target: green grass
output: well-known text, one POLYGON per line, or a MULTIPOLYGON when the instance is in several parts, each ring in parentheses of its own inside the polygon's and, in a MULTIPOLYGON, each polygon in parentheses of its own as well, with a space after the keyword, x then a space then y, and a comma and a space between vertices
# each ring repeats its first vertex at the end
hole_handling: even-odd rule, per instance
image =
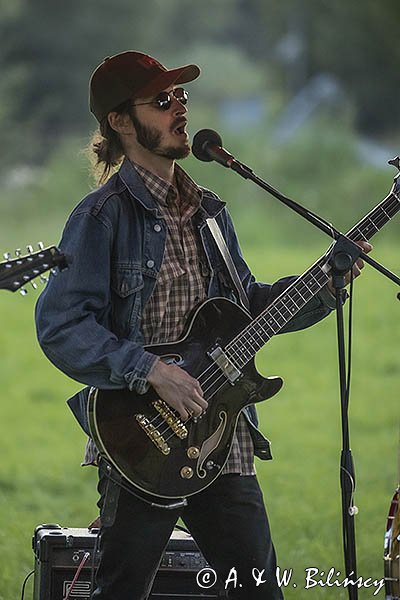
MULTIPOLYGON (((265 375, 279 374, 285 378, 285 385, 280 394, 259 406, 262 429, 272 441, 274 461, 265 463, 257 462, 257 469, 266 500, 281 568, 293 568, 298 587, 285 589, 287 599, 347 598, 343 589, 320 587, 304 590, 304 569, 314 566, 326 571, 331 567, 343 571, 338 468, 341 443, 337 372, 335 320, 332 316, 312 329, 274 338, 257 356, 257 365, 265 375)), ((64 526, 85 527, 96 515, 96 470, 79 468, 85 440, 64 402, 79 386, 53 368, 41 353, 35 338, 33 312, 37 291, 25 297, 4 292, 0 295, 2 360, 0 368, 3 396, 0 405, 1 438, 0 497, 0 600, 17 600, 24 576, 32 569, 31 535, 36 525, 46 522, 56 522, 64 526)), ((397 355, 399 335, 399 304, 395 297, 396 287, 366 267, 355 289, 353 374, 350 415, 352 447, 356 465, 357 483, 356 503, 361 509, 356 521, 359 573, 365 577, 381 578, 383 574, 383 537, 389 505, 396 483, 397 471, 396 461, 399 413, 398 391, 400 368, 397 355)), ((291 272, 302 272, 322 253, 325 247, 290 248, 266 244, 247 246, 244 251, 257 276, 269 280, 291 272)), ((392 268, 400 271, 396 249, 381 242, 374 255, 392 268)), ((359 598, 372 598, 372 588, 360 592, 359 598)))

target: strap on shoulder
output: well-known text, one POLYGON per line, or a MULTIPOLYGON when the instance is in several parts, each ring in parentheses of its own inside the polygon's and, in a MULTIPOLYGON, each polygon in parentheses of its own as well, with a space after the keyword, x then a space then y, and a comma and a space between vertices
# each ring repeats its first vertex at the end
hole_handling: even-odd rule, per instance
POLYGON ((208 218, 206 221, 212 235, 223 258, 229 273, 239 295, 239 299, 243 307, 248 311, 250 310, 249 301, 244 289, 231 255, 228 248, 219 226, 215 218, 208 218))

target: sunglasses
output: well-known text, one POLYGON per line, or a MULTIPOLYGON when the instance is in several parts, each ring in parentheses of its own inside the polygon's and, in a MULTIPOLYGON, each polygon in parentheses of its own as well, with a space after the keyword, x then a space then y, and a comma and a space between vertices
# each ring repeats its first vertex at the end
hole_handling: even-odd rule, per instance
POLYGON ((184 105, 186 105, 188 101, 188 93, 183 87, 179 87, 169 92, 164 91, 159 93, 152 101, 144 103, 132 104, 132 106, 137 106, 155 104, 157 108, 163 111, 167 111, 170 109, 172 102, 172 96, 179 102, 184 105))

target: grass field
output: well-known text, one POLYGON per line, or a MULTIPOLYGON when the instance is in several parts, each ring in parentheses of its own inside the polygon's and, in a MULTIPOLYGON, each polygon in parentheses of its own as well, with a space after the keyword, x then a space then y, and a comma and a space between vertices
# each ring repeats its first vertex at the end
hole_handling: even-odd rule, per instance
MULTIPOLYGON (((259 407, 262 429, 272 441, 274 460, 266 463, 256 462, 268 509, 280 567, 294 570, 293 578, 285 593, 286 599, 348 598, 344 588, 315 587, 305 590, 305 569, 313 567, 326 572, 332 567, 343 572, 338 467, 341 444, 337 370, 335 318, 331 317, 307 331, 275 337, 257 356, 257 365, 264 374, 281 374, 286 382, 280 394, 259 407)), ((53 522, 70 527, 85 527, 96 515, 96 474, 93 468, 79 468, 85 439, 65 404, 65 399, 81 386, 69 380, 47 362, 36 342, 33 321, 33 311, 38 292, 33 291, 26 297, 4 291, 0 295, 2 360, 0 366, 0 379, 2 384, 0 453, 0 600, 17 600, 24 577, 33 567, 31 537, 36 524, 53 522)), ((394 286, 367 266, 354 289, 354 341, 350 428, 357 478, 356 503, 360 510, 356 523, 359 575, 376 579, 383 577, 383 537, 389 505, 397 480, 397 449, 399 430, 399 400, 400 362, 397 355, 399 336, 399 305, 394 286)), ((245 253, 258 278, 270 280, 292 272, 303 272, 327 247, 269 246, 267 242, 263 245, 246 244, 245 253)), ((376 243, 375 256, 398 273, 400 268, 397 248, 382 241, 376 243)), ((372 598, 375 587, 360 591, 359 598, 372 598)), ((31 598, 31 583, 24 597, 31 598)))

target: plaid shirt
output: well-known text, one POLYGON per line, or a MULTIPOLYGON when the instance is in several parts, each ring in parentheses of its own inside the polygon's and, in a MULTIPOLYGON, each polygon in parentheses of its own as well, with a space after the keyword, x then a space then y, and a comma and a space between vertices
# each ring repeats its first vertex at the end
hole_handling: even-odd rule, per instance
MULTIPOLYGON (((142 331, 146 345, 175 341, 180 337, 186 323, 188 315, 195 305, 206 299, 209 280, 209 271, 204 251, 193 226, 191 219, 200 206, 202 194, 201 190, 181 167, 175 166, 176 187, 140 166, 133 163, 149 192, 158 203, 160 212, 168 228, 164 257, 153 292, 144 309, 142 317, 142 331)), ((222 473, 238 473, 242 475, 255 475, 253 444, 245 417, 240 415, 230 454, 222 473)), ((84 464, 90 464, 97 454, 93 441, 89 439, 84 464)))
POLYGON ((176 167, 177 188, 139 166, 135 165, 147 188, 158 203, 160 213, 167 226, 166 242, 163 260, 153 292, 144 309, 142 316, 142 331, 146 345, 174 341, 180 337, 190 312, 196 304, 206 299, 209 280, 209 271, 205 255, 190 220, 200 207, 201 191, 183 171, 176 167))

